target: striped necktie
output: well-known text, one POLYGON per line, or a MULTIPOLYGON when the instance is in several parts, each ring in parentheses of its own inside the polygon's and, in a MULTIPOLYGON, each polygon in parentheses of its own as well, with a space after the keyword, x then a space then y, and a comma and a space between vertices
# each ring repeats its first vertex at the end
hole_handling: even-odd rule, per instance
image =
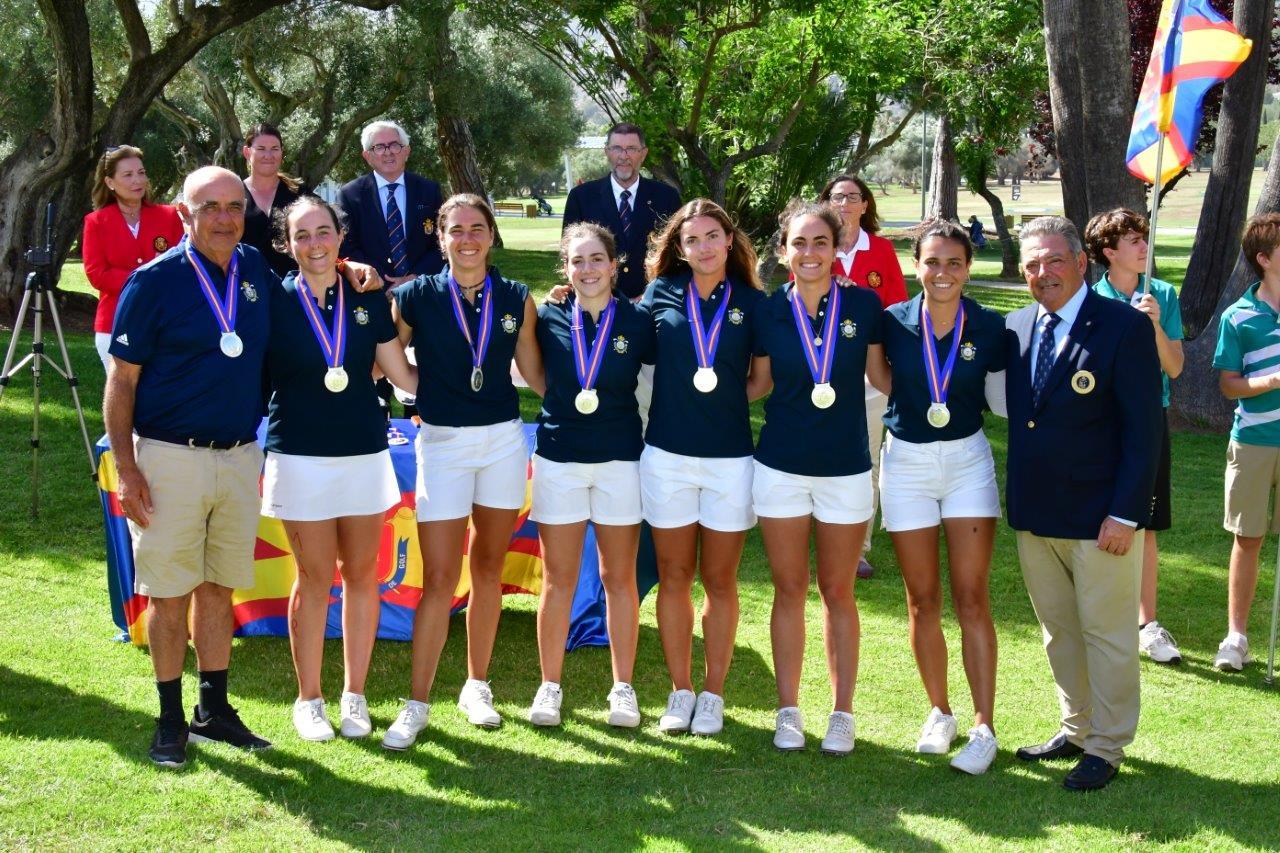
POLYGON ((625 189, 620 193, 619 214, 623 233, 626 234, 631 226, 631 209, 629 201, 632 195, 630 189, 625 189))
POLYGON ((406 238, 401 212, 394 196, 399 183, 388 183, 386 188, 388 195, 386 210, 386 221, 388 232, 388 243, 391 248, 389 258, 393 274, 397 276, 402 276, 408 274, 406 238))
POLYGON ((1055 328, 1062 319, 1054 313, 1048 313, 1043 319, 1043 326, 1038 345, 1032 389, 1033 398, 1033 405, 1038 406, 1041 395, 1044 389, 1055 359, 1055 328))

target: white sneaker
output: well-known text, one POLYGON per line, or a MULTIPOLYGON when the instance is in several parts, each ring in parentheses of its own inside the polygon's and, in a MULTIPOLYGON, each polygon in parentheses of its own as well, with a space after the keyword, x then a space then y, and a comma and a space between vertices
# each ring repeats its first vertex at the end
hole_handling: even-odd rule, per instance
POLYGON ((943 713, 939 708, 933 707, 923 726, 916 748, 917 753, 938 754, 945 754, 950 751, 952 743, 957 733, 957 724, 954 716, 943 713))
POLYGON ((951 768, 973 775, 980 775, 988 769, 996 756, 998 742, 986 723, 968 730, 969 742, 950 762, 951 768))
POLYGON ((853 715, 847 712, 834 711, 829 717, 827 731, 821 743, 821 753, 841 756, 850 754, 854 750, 855 724, 853 715))
POLYGON ((669 693, 666 710, 658 722, 659 731, 666 734, 674 734, 687 732, 690 726, 695 704, 695 694, 689 690, 676 690, 669 693))
POLYGON ((1180 664, 1182 660, 1180 652, 1169 632, 1157 622, 1153 620, 1145 625, 1139 632, 1139 643, 1140 651, 1148 655, 1154 662, 1161 663, 1180 664))
POLYGON ((776 714, 775 731, 773 742, 776 748, 783 751, 797 751, 805 748, 805 739, 801 711, 793 706, 779 709, 776 714))
POLYGON ((340 732, 346 738, 363 738, 372 733, 372 724, 368 713, 367 702, 364 695, 348 692, 344 692, 341 697, 340 704, 341 713, 340 732))
POLYGON ((331 740, 336 735, 326 715, 323 697, 309 700, 297 699, 294 704, 292 714, 294 726, 300 738, 305 740, 318 742, 331 740))
POLYGON ((398 751, 407 749, 415 743, 418 735, 427 725, 430 708, 430 704, 414 700, 406 700, 403 708, 385 734, 381 744, 384 748, 398 751))
POLYGON ((1253 658, 1249 651, 1249 644, 1247 638, 1239 634, 1230 634, 1220 643, 1214 664, 1217 669, 1225 671, 1229 670, 1238 672, 1242 670, 1244 665, 1252 662, 1253 658))
POLYGON ((709 736, 719 734, 723 728, 723 714, 724 702, 721 696, 705 691, 697 695, 694 713, 689 731, 694 735, 709 736))
POLYGON ((541 684, 535 696, 528 713, 528 719, 532 724, 540 726, 558 726, 561 722, 562 691, 558 683, 547 681, 541 684))
POLYGON ((637 727, 642 719, 635 691, 629 683, 616 682, 608 695, 610 710, 607 721, 609 725, 618 727, 631 728, 637 727))
POLYGON ((466 714, 469 722, 476 726, 488 728, 498 728, 503 720, 494 707, 490 685, 486 682, 475 679, 467 679, 460 693, 457 707, 466 714))

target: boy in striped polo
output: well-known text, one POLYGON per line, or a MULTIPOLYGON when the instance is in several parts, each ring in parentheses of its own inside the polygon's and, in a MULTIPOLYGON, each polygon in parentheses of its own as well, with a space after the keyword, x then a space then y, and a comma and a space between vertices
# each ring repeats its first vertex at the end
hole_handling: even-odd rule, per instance
POLYGON ((1227 455, 1224 527, 1234 535, 1229 571, 1228 634, 1219 647, 1214 666, 1221 670, 1239 671, 1252 660, 1246 635, 1247 621, 1257 582, 1259 553, 1266 532, 1280 530, 1280 505, 1268 516, 1269 495, 1280 480, 1280 213, 1257 215, 1247 222, 1242 242, 1243 255, 1260 279, 1222 314, 1213 365, 1220 371, 1220 387, 1226 398, 1238 400, 1227 455))

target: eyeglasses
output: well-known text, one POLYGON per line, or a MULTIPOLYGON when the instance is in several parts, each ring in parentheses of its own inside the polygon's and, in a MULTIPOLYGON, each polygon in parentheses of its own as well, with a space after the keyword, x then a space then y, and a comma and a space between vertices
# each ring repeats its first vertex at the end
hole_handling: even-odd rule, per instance
POLYGON ((390 153, 391 154, 399 154, 407 147, 401 143, 397 141, 388 143, 377 143, 371 146, 368 150, 376 154, 390 153))
POLYGON ((617 145, 611 145, 606 150, 610 153, 616 156, 626 155, 631 156, 635 156, 646 149, 642 147, 630 146, 625 147, 617 145))
POLYGON ((863 200, 861 195, 857 193, 846 194, 842 193, 834 193, 829 198, 830 202, 837 205, 847 202, 857 203, 863 200))
POLYGON ((228 215, 234 217, 243 216, 245 211, 245 202, 235 201, 222 205, 214 201, 207 201, 191 210, 194 215, 202 217, 213 217, 221 215, 228 215))

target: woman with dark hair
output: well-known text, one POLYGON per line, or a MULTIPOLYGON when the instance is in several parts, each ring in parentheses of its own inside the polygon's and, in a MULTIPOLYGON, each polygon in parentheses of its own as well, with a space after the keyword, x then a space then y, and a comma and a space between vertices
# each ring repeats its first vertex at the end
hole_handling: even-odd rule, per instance
POLYGON ((280 131, 269 123, 259 123, 249 129, 242 151, 250 174, 244 180, 247 193, 244 234, 241 242, 255 247, 261 252, 274 272, 281 278, 298 268, 297 261, 286 252, 279 250, 275 243, 273 221, 277 212, 287 207, 300 197, 309 193, 299 180, 281 171, 283 152, 280 131))
POLYGON ((412 342, 421 366, 416 398, 423 423, 416 440, 417 471, 416 504, 423 569, 422 597, 415 614, 410 697, 382 741, 386 749, 409 749, 428 721, 430 693, 449 628, 449 613, 461 573, 464 553, 468 558, 470 590, 466 617, 468 676, 457 703, 473 725, 494 729, 501 724, 487 678, 502 605, 501 573, 510 539, 526 494, 528 451, 511 372, 513 358, 530 387, 540 394, 544 391, 541 361, 536 335, 537 312, 524 284, 505 278, 488 264, 496 230, 494 214, 485 200, 473 194, 455 194, 445 201, 438 213, 439 240, 448 264, 446 270, 434 276, 420 276, 395 288, 393 312, 402 344, 412 342), (467 544, 468 521, 474 525, 474 534, 467 544))
POLYGON ((956 223, 928 222, 915 241, 914 256, 922 293, 885 311, 883 355, 871 357, 869 376, 892 371, 887 420, 889 434, 882 453, 881 506, 899 561, 907 597, 911 645, 931 707, 915 749, 922 753, 947 754, 958 730, 947 693, 947 648, 941 625, 940 529, 945 533, 951 596, 961 631, 963 661, 976 714, 968 743, 951 762, 952 767, 974 775, 985 772, 997 753, 993 719, 997 641, 989 608, 988 579, 1000 504, 991 449, 982 429, 987 400, 1002 415, 1005 355, 1003 317, 963 295, 973 255, 967 232, 956 223))
POLYGON ((183 237, 183 227, 175 207, 151 202, 149 194, 149 184, 140 149, 125 144, 107 149, 97 163, 92 192, 93 211, 84 217, 81 248, 86 278, 100 294, 94 321, 95 346, 105 367, 110 359, 107 352, 118 299, 126 281, 135 269, 178 244, 183 237))
POLYGON ((652 400, 640 465, 643 516, 652 528, 659 578, 656 621, 673 687, 658 729, 667 733, 717 734, 723 727, 724 687, 733 652, 738 618, 737 570, 747 531, 756 524, 751 505, 752 441, 747 391, 752 345, 752 316, 765 299, 751 242, 716 203, 698 198, 680 208, 652 240, 645 271, 651 280, 642 302, 655 324, 657 347, 652 400), (692 677, 693 604, 692 584, 700 576, 705 594, 702 616, 706 669, 702 692, 694 696, 692 677))
MULTIPOLYGON (((875 199, 865 181, 854 175, 842 174, 830 179, 819 195, 819 203, 829 203, 840 216, 842 225, 833 271, 853 281, 855 285, 871 289, 880 299, 885 308, 907 300, 906 284, 892 241, 877 235, 880 228, 875 199)), ((872 460, 872 495, 873 521, 878 503, 878 477, 880 450, 884 432, 883 420, 888 399, 868 382, 864 387, 869 452, 872 460)), ((875 570, 865 557, 871 548, 874 523, 868 525, 858 570, 859 578, 870 578, 875 570)))
POLYGON ((858 554, 872 513, 870 459, 867 444, 863 387, 868 355, 880 351, 882 316, 881 302, 867 289, 838 287, 832 268, 842 222, 831 206, 796 200, 781 215, 781 256, 792 273, 792 283, 774 292, 754 313, 754 356, 748 394, 753 399, 771 390, 754 459, 753 497, 774 582, 771 634, 779 703, 774 740, 775 747, 787 751, 804 749, 805 737, 798 701, 805 644, 805 608, 810 586, 810 544, 816 547, 818 589, 822 599, 828 667, 834 702, 821 750, 841 756, 853 750, 855 731, 852 707, 859 648, 859 618, 854 592, 856 565, 850 556, 858 554))
POLYGON ((637 555, 642 515, 638 461, 643 445, 635 392, 641 363, 653 361, 654 331, 648 315, 628 300, 613 295, 618 263, 613 234, 601 224, 582 222, 567 226, 561 239, 562 272, 572 288, 572 298, 558 303, 545 302, 538 311, 537 336, 547 379, 533 460, 532 520, 537 522, 543 557, 543 574, 538 613, 538 646, 543 681, 528 712, 531 723, 544 726, 560 724, 561 682, 566 642, 588 520, 593 524, 606 603, 606 617, 614 684, 608 695, 610 726, 636 727, 641 715, 632 682, 638 635, 637 555))
POLYGON ((377 562, 385 512, 401 500, 371 373, 375 365, 399 386, 414 388, 418 374, 407 362, 383 292, 358 292, 338 274, 338 253, 344 231, 335 207, 306 195, 277 213, 278 247, 292 255, 300 268, 285 277, 280 292, 270 300, 272 328, 265 362, 271 390, 263 481, 262 515, 281 519, 298 569, 290 600, 289 631, 299 689, 291 717, 300 738, 320 742, 334 738, 321 691, 321 672, 330 590, 336 565, 342 577, 342 622, 345 671, 340 730, 344 737, 365 737, 372 731, 364 691, 380 613, 377 562))

